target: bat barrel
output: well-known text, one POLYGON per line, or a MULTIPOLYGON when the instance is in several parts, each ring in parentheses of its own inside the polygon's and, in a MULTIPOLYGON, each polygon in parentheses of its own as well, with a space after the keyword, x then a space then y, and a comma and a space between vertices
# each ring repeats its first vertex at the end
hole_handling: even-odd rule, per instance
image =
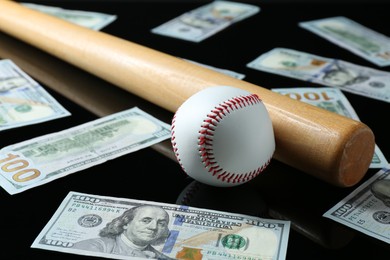
POLYGON ((193 94, 205 88, 219 85, 237 87, 256 94, 262 99, 270 115, 275 133, 276 149, 273 158, 313 176, 336 186, 347 187, 354 185, 364 177, 373 157, 375 144, 374 135, 370 128, 363 123, 348 118, 284 96, 259 86, 223 74, 141 45, 98 31, 91 30, 30 9, 11 1, 0 0, 0 30, 12 36, 44 51, 155 104, 174 113, 180 105, 193 94))

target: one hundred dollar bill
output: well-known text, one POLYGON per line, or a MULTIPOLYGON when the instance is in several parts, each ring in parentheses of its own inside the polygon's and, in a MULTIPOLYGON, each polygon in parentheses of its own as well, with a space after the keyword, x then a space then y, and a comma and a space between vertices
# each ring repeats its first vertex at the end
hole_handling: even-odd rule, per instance
POLYGON ((315 83, 327 86, 335 87, 348 92, 383 101, 390 102, 390 73, 362 66, 357 65, 341 60, 327 58, 307 53, 285 48, 275 48, 270 51, 261 55, 254 60, 248 63, 247 67, 258 70, 315 83))
POLYGON ((45 135, 15 144, 0 149, 0 184, 9 194, 15 194, 78 171, 82 170, 140 149, 170 138, 170 125, 164 123, 139 109, 136 107, 113 114, 58 132, 45 135))
POLYGON ((183 14, 171 20, 152 29, 151 32, 153 33, 194 42, 199 42, 211 36, 224 29, 232 24, 249 17, 259 12, 260 8, 257 6, 243 3, 228 1, 217 0, 210 3, 183 14))
POLYGON ((15 63, 8 59, 0 60, 0 131, 13 128, 34 124, 69 116, 70 112, 68 111, 59 103, 37 82, 20 69, 15 63))
MULTIPOLYGON (((332 112, 351 118, 355 120, 360 121, 360 120, 354 109, 350 103, 341 90, 334 88, 329 88, 326 87, 322 88, 275 88, 271 90, 273 91, 297 100, 314 105, 332 112)), ((375 149, 372 161, 369 168, 381 168, 385 167, 389 164, 387 160, 377 145, 375 145, 375 149)))
POLYGON ((68 253, 119 259, 224 259, 280 260, 285 259, 286 255, 290 225, 289 221, 259 218, 251 216, 173 204, 94 195, 74 192, 70 192, 63 201, 52 217, 34 241, 31 247, 68 253))
POLYGON ((323 216, 333 220, 349 227, 370 236, 390 244, 390 164, 385 168, 383 168, 363 184, 329 210, 325 212, 323 216))
POLYGON ((28 3, 20 3, 23 5, 31 9, 45 13, 81 26, 86 27, 93 30, 100 30, 108 25, 117 19, 117 15, 108 14, 97 12, 74 10, 65 9, 60 7, 42 5, 38 4, 28 3))
POLYGON ((390 38, 384 35, 362 25, 346 17, 339 16, 329 18, 310 21, 300 22, 299 26, 316 34, 339 46, 344 48, 361 57, 379 66, 386 66, 390 65, 390 38))

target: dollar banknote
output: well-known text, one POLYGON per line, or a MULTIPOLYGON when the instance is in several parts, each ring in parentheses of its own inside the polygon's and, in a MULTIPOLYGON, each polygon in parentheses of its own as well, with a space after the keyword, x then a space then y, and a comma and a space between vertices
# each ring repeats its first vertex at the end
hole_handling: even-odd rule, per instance
POLYGON ((390 244, 390 164, 385 168, 383 168, 337 204, 326 212, 325 212, 323 216, 370 236, 390 244))
MULTIPOLYGON (((273 91, 297 100, 314 105, 332 112, 348 117, 358 121, 360 120, 354 109, 350 103, 341 90, 334 88, 321 87, 319 88, 311 88, 273 88, 272 91, 273 91)), ((388 162, 384 155, 377 145, 375 145, 374 155, 371 163, 369 168, 382 168, 387 166, 388 162)))
POLYGON ((175 18, 152 29, 151 32, 157 34, 195 42, 199 42, 211 36, 224 29, 232 24, 249 17, 259 12, 260 8, 254 5, 236 2, 217 0, 185 13, 175 18))
POLYGON ((78 10, 72 10, 66 9, 59 7, 43 5, 30 3, 20 3, 29 8, 46 14, 51 15, 56 17, 78 25, 94 30, 100 30, 108 25, 117 19, 117 15, 108 14, 97 12, 86 11, 78 10))
POLYGON ((302 22, 299 23, 299 26, 310 31, 339 46, 344 48, 361 57, 379 66, 386 66, 390 65, 390 38, 358 23, 344 16, 337 16, 328 18, 302 22))
POLYGON ((327 86, 338 88, 344 91, 386 102, 390 102, 390 73, 362 66, 357 65, 341 60, 326 58, 319 56, 295 50, 283 48, 275 48, 261 55, 254 60, 248 63, 247 67, 258 70, 284 76, 311 82, 327 86))
POLYGON ((277 260, 285 259, 290 228, 290 221, 261 218, 245 215, 173 204, 94 195, 74 192, 70 192, 63 201, 52 217, 33 242, 31 247, 68 253, 117 259, 143 259, 147 258, 158 259, 228 259, 277 260), (137 247, 132 241, 137 241, 137 247))
POLYGON ((170 125, 162 122, 136 107, 123 111, 82 124, 59 132, 48 134, 5 147, 0 150, 0 184, 9 194, 15 194, 78 171, 82 170, 140 149, 170 138, 170 125))
POLYGON ((67 110, 59 103, 37 82, 20 69, 12 60, 6 59, 2 59, 0 62, 0 131, 13 128, 34 124, 52 120, 64 117, 71 115, 69 111, 67 110))

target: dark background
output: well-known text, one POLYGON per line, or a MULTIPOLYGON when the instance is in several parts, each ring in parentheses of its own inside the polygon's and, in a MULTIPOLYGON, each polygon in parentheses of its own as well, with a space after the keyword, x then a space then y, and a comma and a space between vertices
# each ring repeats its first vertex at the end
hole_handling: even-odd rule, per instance
MULTIPOLYGON (((30 248, 33 241, 49 220, 69 191, 170 203, 185 203, 189 205, 265 217, 292 220, 292 225, 286 259, 320 259, 387 258, 390 252, 388 245, 322 217, 323 213, 342 199, 357 187, 345 188, 334 187, 274 160, 262 175, 251 182, 235 188, 223 189, 208 187, 195 182, 183 173, 177 162, 162 152, 160 146, 154 146, 121 157, 12 196, 0 188, 0 199, 3 205, 0 217, 0 229, 1 259, 24 259, 28 258, 47 259, 93 259, 89 257, 30 248), (183 200, 183 191, 189 185, 197 185, 198 192, 189 200, 183 200)), ((258 14, 237 23, 199 43, 194 43, 150 33, 151 29, 183 13, 196 8, 211 1, 141 1, 91 1, 27 1, 33 3, 63 7, 69 9, 104 12, 117 15, 118 19, 106 27, 102 31, 169 54, 245 74, 244 80, 266 88, 313 87, 320 85, 248 69, 246 64, 265 52, 277 47, 290 48, 330 58, 336 58, 360 65, 388 71, 387 67, 380 68, 348 51, 333 44, 299 27, 297 22, 337 16, 345 16, 385 35, 390 35, 390 19, 388 12, 390 5, 383 1, 237 1, 258 5, 261 9, 258 14)), ((97 118, 105 114, 136 106, 170 124, 172 113, 147 102, 15 39, 0 32, 1 58, 10 58, 40 83, 67 109, 71 112, 72 116, 43 123, 0 132, 0 143, 1 147, 42 135, 62 130, 97 118), (103 107, 102 112, 96 109, 89 98, 96 100, 96 105, 103 107), (104 98, 95 93, 105 93, 104 98)), ((388 103, 344 92, 362 121, 374 131, 377 143, 385 156, 390 156, 390 143, 386 126, 389 109, 388 103)), ((364 181, 380 169, 369 169, 364 181)))

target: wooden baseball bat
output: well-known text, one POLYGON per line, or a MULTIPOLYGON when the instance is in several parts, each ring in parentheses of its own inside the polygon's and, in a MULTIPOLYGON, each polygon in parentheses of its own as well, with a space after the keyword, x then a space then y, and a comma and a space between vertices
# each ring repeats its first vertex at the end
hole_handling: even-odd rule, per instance
POLYGON ((30 9, 12 1, 0 0, 0 30, 111 83, 172 112, 176 110, 190 96, 205 88, 218 85, 233 86, 257 94, 263 101, 270 115, 274 129, 276 144, 276 150, 273 158, 336 186, 345 187, 353 186, 363 178, 373 157, 375 140, 372 130, 365 124, 289 98, 264 88, 214 71, 178 58, 99 31, 94 31, 30 9))

